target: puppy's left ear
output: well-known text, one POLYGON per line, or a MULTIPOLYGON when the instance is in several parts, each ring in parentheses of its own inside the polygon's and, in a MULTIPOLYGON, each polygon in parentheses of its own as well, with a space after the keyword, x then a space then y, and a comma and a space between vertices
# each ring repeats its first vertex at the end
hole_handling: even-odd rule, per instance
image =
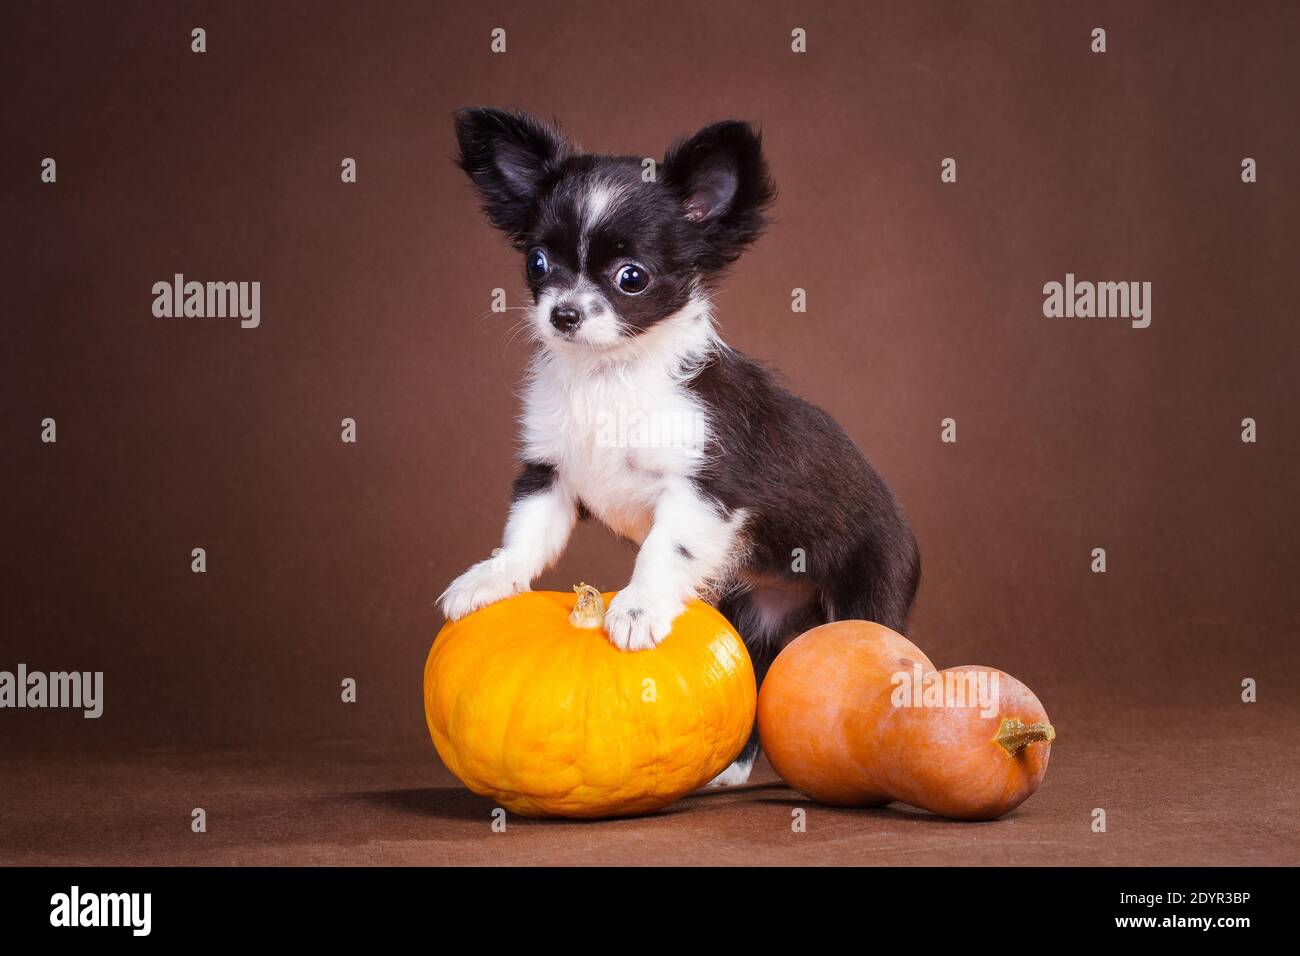
POLYGON ((484 211, 492 223, 517 243, 523 239, 542 191, 571 151, 569 143, 557 130, 528 114, 489 108, 470 108, 457 111, 454 118, 459 150, 456 162, 469 177, 480 195, 484 211))
POLYGON ((733 261, 759 236, 767 222, 764 211, 775 197, 775 187, 763 156, 760 136, 748 123, 732 120, 710 125, 686 140, 674 142, 664 160, 663 181, 680 199, 684 218, 698 229, 707 250, 700 265, 707 271, 721 268, 733 261))

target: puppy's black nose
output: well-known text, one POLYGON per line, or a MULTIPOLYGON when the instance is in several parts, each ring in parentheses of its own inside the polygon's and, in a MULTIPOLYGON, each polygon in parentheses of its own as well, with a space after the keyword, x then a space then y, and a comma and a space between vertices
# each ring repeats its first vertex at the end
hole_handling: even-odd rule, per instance
POLYGON ((553 326, 559 331, 566 332, 576 327, 581 322, 581 313, 576 309, 570 306, 558 306, 552 309, 550 320, 553 326))

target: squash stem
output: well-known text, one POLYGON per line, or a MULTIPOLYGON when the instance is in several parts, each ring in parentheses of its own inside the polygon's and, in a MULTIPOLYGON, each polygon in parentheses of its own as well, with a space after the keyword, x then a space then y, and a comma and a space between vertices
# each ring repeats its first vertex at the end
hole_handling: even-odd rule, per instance
POLYGON ((585 583, 581 583, 573 588, 578 597, 569 618, 570 623, 575 627, 589 629, 597 629, 603 627, 605 609, 602 596, 598 589, 585 583))
POLYGON ((1014 757, 1028 744, 1036 742, 1049 742, 1055 739, 1055 730, 1049 723, 1043 722, 1025 725, 1019 718, 1004 718, 995 736, 995 741, 1014 757))

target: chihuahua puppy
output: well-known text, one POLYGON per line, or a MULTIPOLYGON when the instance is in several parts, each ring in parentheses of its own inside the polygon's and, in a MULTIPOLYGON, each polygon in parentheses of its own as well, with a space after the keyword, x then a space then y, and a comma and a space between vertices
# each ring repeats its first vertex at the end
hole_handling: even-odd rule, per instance
MULTIPOLYGON (((528 325, 538 345, 523 397, 522 458, 501 548, 457 578, 438 600, 450 620, 524 590, 560 556, 578 519, 591 516, 640 546, 631 580, 611 602, 604 621, 609 640, 627 652, 650 648, 663 640, 690 598, 710 598, 743 637, 760 681, 777 653, 792 637, 820 622, 866 618, 902 632, 920 579, 919 550, 898 501, 852 441, 828 414, 783 389, 769 370, 724 344, 715 328, 710 293, 725 270, 762 232, 775 191, 756 131, 741 121, 719 122, 673 144, 657 168, 637 157, 584 154, 554 128, 526 114, 476 107, 455 114, 460 166, 475 186, 487 217, 520 251, 533 304, 528 325)), ((713 782, 734 785, 746 781, 759 749, 755 733, 734 764, 713 782)))

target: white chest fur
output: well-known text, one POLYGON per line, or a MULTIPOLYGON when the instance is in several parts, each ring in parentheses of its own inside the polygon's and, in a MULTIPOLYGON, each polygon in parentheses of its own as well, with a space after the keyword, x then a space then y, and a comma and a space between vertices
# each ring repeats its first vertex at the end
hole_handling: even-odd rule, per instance
POLYGON ((705 411, 676 373, 644 364, 574 367, 570 362, 545 360, 538 363, 525 394, 523 441, 526 459, 556 464, 561 483, 597 518, 618 533, 640 543, 650 528, 655 506, 665 489, 690 477, 701 460, 709 433, 705 411))
POLYGON ((706 410, 686 384, 692 368, 718 344, 707 316, 693 310, 671 318, 634 341, 624 355, 605 355, 576 350, 571 353, 541 352, 534 363, 524 396, 523 441, 525 459, 555 464, 562 484, 595 516, 614 531, 640 543, 650 528, 656 505, 666 490, 681 487, 700 465, 710 433, 706 410))

